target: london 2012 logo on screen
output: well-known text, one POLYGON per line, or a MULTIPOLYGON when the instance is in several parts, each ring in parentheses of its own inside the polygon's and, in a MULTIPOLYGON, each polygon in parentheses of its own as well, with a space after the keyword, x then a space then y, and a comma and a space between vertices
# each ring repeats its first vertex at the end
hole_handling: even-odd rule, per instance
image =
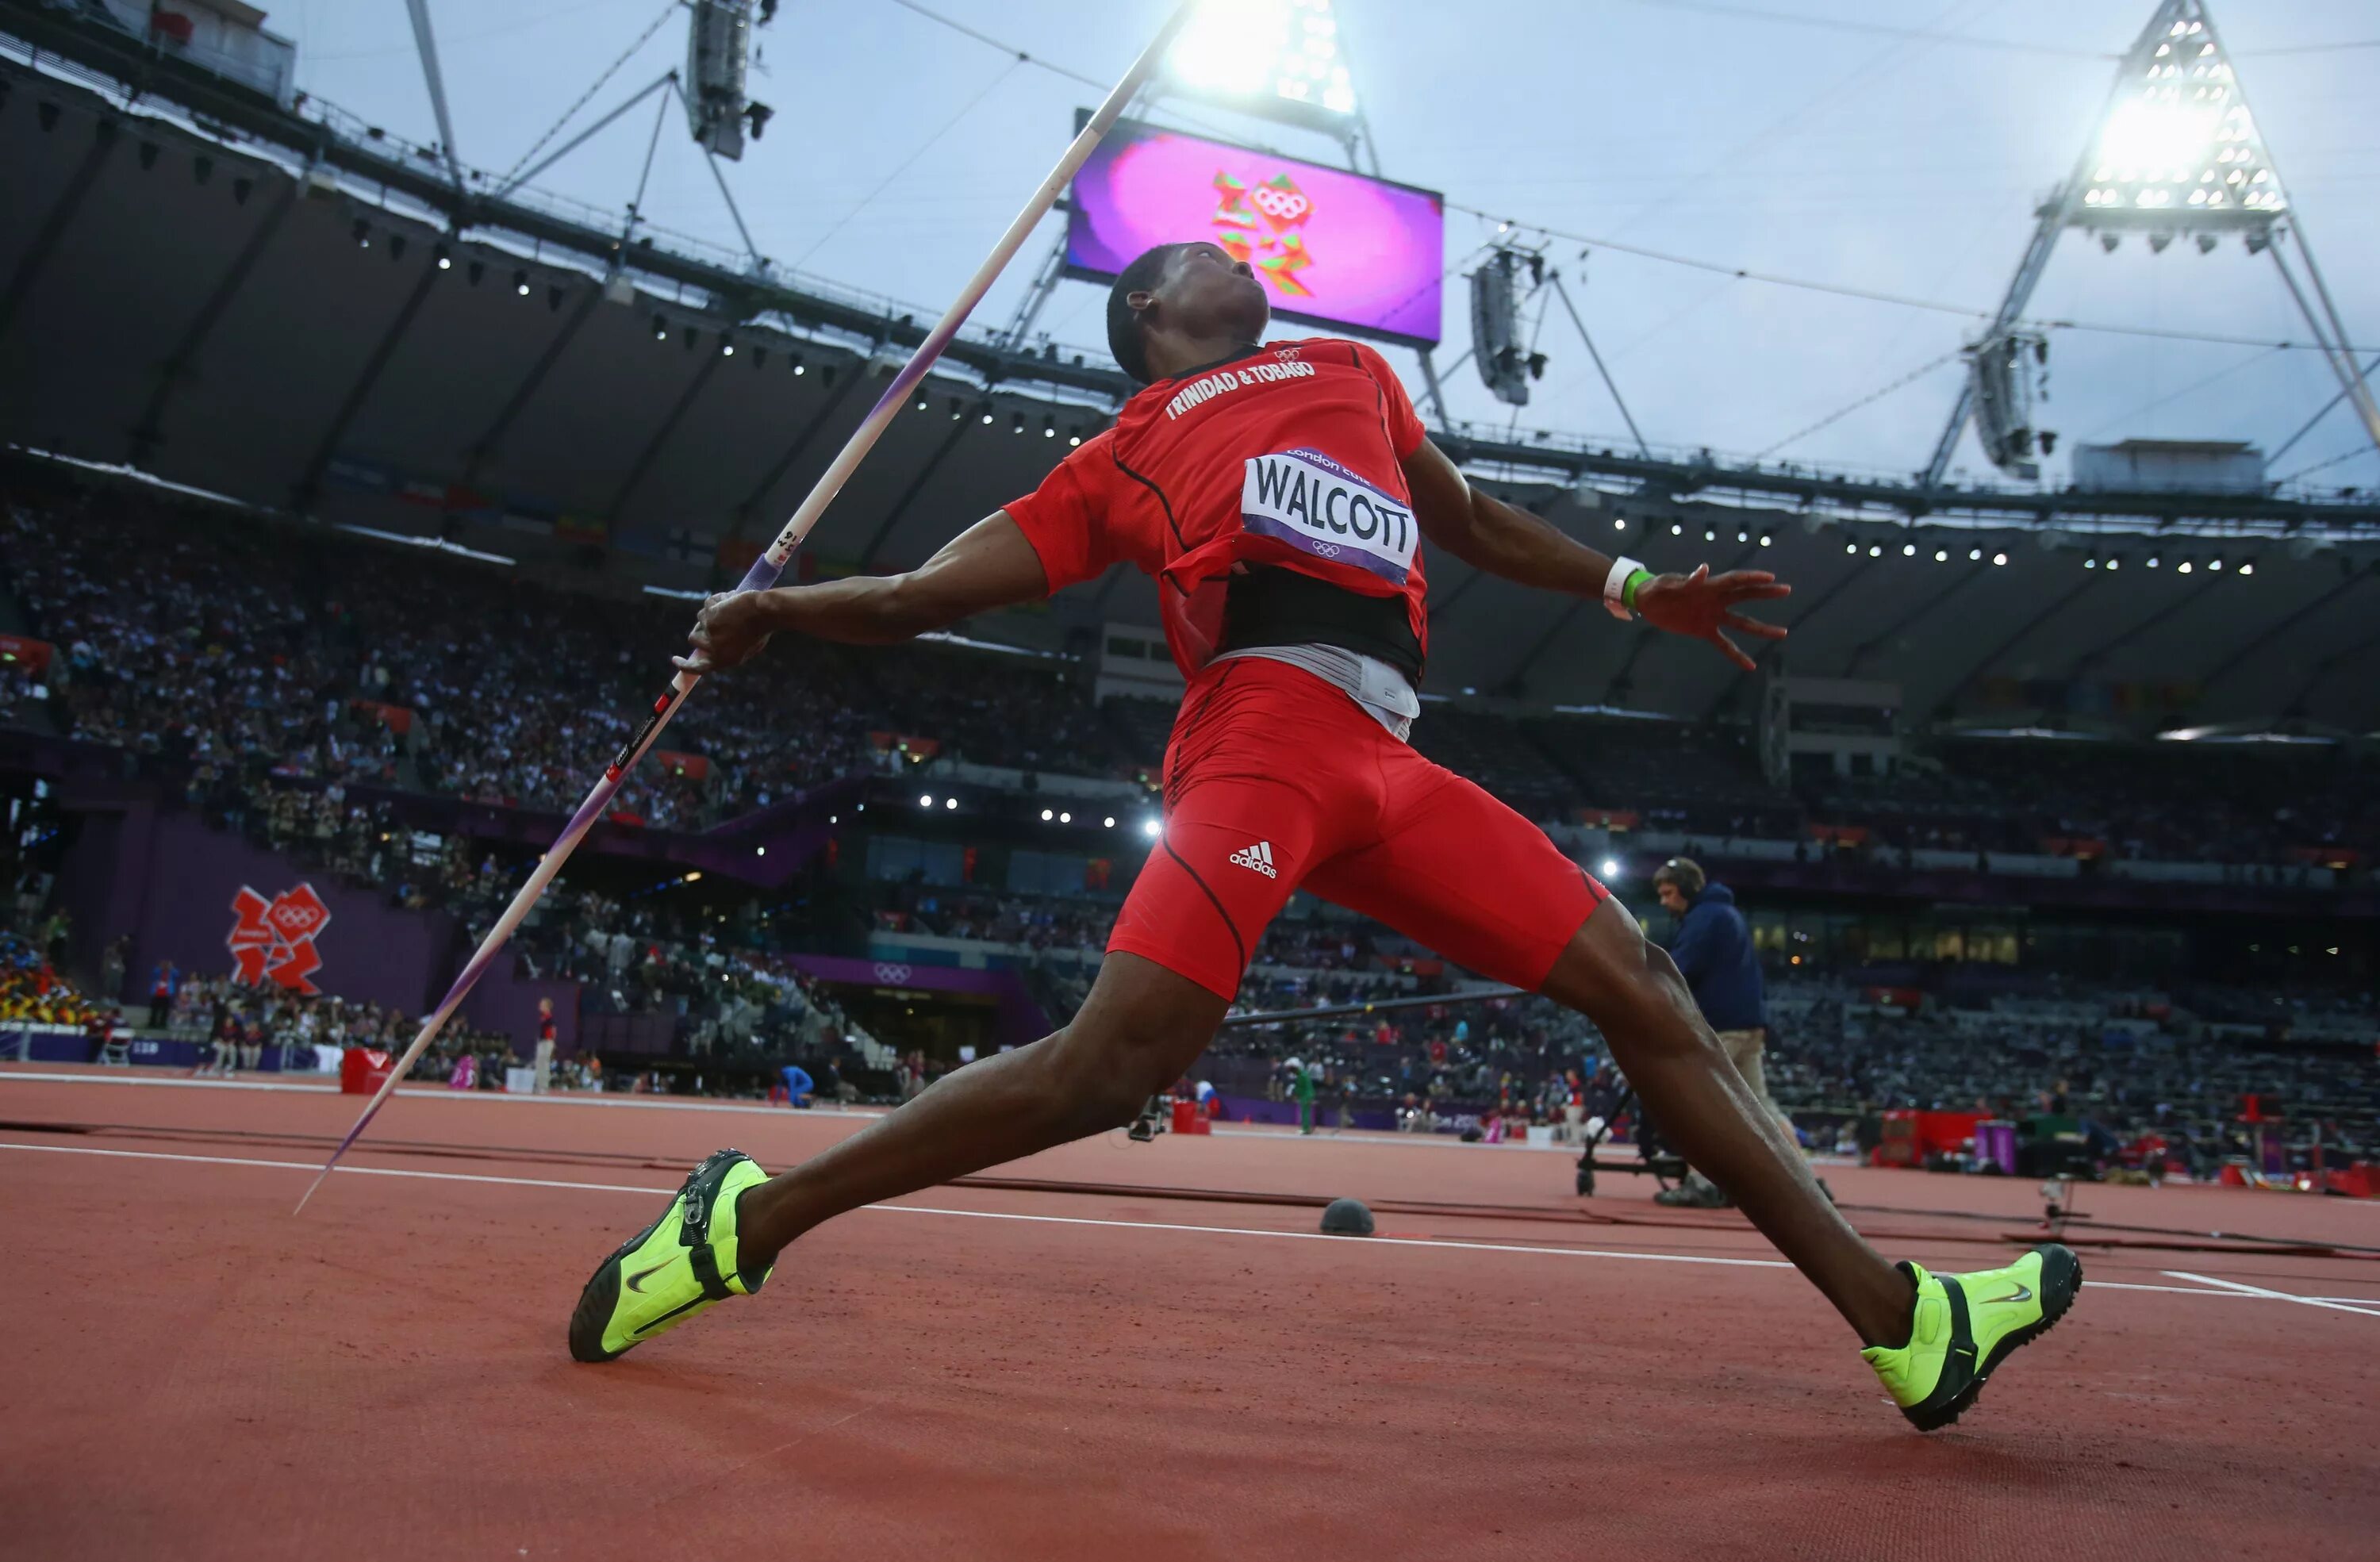
POLYGON ((1248 262, 1280 292, 1293 297, 1312 297, 1312 290, 1297 273, 1315 263, 1300 230, 1315 212, 1314 202, 1285 171, 1253 187, 1220 168, 1211 180, 1220 199, 1213 219, 1219 245, 1236 260, 1248 262))
POLYGON ((331 912, 310 884, 303 883, 269 900, 244 885, 231 902, 236 921, 225 940, 235 961, 234 981, 249 986, 273 985, 310 997, 320 991, 310 978, 324 963, 314 942, 332 919, 331 912))

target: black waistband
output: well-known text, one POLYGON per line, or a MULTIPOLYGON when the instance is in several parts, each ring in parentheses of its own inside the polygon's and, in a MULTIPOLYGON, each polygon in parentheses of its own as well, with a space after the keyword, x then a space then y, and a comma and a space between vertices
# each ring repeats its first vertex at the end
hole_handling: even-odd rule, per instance
POLYGON ((1403 595, 1383 598, 1362 595, 1290 569, 1258 565, 1229 579, 1220 651, 1234 651, 1269 646, 1324 644, 1371 657, 1395 668, 1418 688, 1425 660, 1403 595))

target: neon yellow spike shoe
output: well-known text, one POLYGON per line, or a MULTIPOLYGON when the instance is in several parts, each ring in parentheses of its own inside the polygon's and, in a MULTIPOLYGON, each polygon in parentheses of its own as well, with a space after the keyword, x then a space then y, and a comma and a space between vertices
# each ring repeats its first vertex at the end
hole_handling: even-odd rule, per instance
POLYGON ((738 1267, 736 1223, 737 1198, 745 1189, 767 1180, 765 1171, 738 1150, 719 1150, 696 1167, 662 1217, 611 1254, 597 1269, 585 1287, 569 1323, 569 1349, 574 1358, 586 1363, 610 1361, 727 1298, 757 1292, 771 1271, 738 1267))
POLYGON ((2074 1253, 2061 1244, 2045 1242, 2008 1267, 1958 1276, 1936 1276, 1912 1263, 1899 1265, 1916 1284, 1916 1300, 1911 1341, 1901 1348, 1871 1347, 1861 1351, 1909 1421, 1923 1431, 1950 1425, 1973 1402, 1989 1375, 2010 1353, 2052 1327, 2070 1308, 2082 1285, 2082 1267, 2074 1253))

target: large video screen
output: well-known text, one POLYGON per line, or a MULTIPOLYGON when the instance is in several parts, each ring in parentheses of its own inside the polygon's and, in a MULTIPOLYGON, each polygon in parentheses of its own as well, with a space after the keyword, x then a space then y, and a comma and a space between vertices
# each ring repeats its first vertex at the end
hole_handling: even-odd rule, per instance
POLYGON ((1250 263, 1268 285, 1276 315, 1417 345, 1434 345, 1441 336, 1443 207, 1440 194, 1126 120, 1109 134, 1074 180, 1066 259, 1074 274, 1111 279, 1135 257, 1159 244, 1208 239, 1250 263))

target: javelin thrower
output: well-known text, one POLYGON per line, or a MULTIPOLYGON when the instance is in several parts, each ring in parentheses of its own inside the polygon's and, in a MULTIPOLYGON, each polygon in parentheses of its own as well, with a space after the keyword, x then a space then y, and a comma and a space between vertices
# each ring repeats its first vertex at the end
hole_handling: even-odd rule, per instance
MULTIPOLYGON (((704 604, 675 685, 605 778, 613 787, 700 677, 750 660, 780 633, 853 644, 892 644, 990 610, 1038 599, 1126 562, 1157 578, 1170 647, 1189 684, 1166 757, 1164 830, 1118 917, 1094 987, 1073 1023, 1043 1040, 955 1072, 866 1130, 774 1178, 732 1149, 698 1164, 659 1217, 597 1265, 569 1321, 572 1355, 604 1362, 764 1284, 795 1239, 831 1217, 1127 1122, 1207 1047, 1267 925, 1298 887, 1381 920, 1464 965, 1585 1012, 1682 1149, 1837 1307, 1903 1414, 1923 1429, 1955 1421, 2005 1357, 2063 1316, 2082 1283, 2074 1254, 2046 1242, 2005 1268, 1956 1277, 1886 1262, 1836 1212, 1727 1059, 1667 954, 1645 942, 1632 916, 1523 817, 1406 745, 1427 644, 1423 542, 1507 579, 1600 602, 1615 615, 1702 640, 1750 670, 1730 633, 1775 639, 1785 632, 1742 611, 1790 590, 1765 572, 1660 574, 1589 551, 1544 522, 1475 490, 1428 437, 1398 378, 1368 346, 1327 337, 1265 344, 1269 301, 1249 268, 1209 243, 1162 245, 1125 267, 1108 300, 1109 344, 1139 390, 1110 430, 1074 451, 1038 488, 970 527, 915 572, 770 589, 793 548, 1168 42, 1180 13, 1119 86, 744 586, 704 604)), ((407 1055, 418 1053, 610 793, 600 784, 407 1055)))
POLYGON ((1463 965, 1573 1008, 1597 1023, 1638 1092, 1685 1152, 1839 1309, 1893 1399, 1921 1429, 1954 1421, 2005 1357, 2061 1317, 2081 1286, 2070 1250, 2046 1242, 2004 1268, 1955 1277, 1884 1260, 1841 1218, 1721 1048, 1670 959, 1643 938, 1633 918, 1520 815, 1407 745, 1427 648, 1424 542, 1489 574, 1589 599, 1754 665, 1730 636, 1783 636, 1743 609, 1790 591, 1767 572, 1661 574, 1590 551, 1543 521, 1477 490, 1430 441, 1400 381, 1371 347, 1330 337, 1265 343, 1269 302, 1250 267, 1208 242, 1165 245, 1136 259, 1112 286, 1107 321, 1114 357, 1144 389, 1033 491, 974 525, 913 573, 712 597, 678 666, 698 675, 744 663, 781 635, 864 645, 893 643, 1133 564, 1158 579, 1170 647, 1189 684, 1165 760, 1163 832, 1118 916, 1095 986, 1073 1023, 1043 1040, 953 1073, 889 1117, 775 1178, 734 1150, 703 1161, 660 1218, 597 1267, 570 1322, 574 1355, 607 1361, 727 1299, 756 1291, 798 1237, 832 1217, 1129 1122, 1150 1095, 1178 1078, 1213 1036, 1267 925, 1298 887, 1384 922, 1463 965))

